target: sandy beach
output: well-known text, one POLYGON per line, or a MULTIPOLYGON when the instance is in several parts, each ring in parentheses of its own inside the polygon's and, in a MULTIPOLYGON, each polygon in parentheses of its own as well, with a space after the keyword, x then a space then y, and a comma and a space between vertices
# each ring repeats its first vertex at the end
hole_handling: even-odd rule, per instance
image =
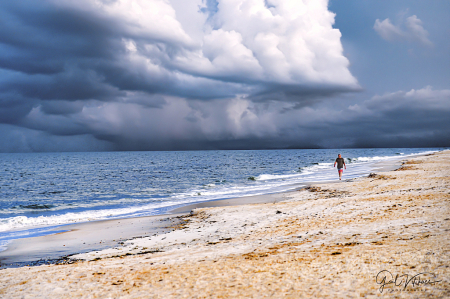
MULTIPOLYGON (((199 206, 188 214, 189 207, 169 217, 157 233, 142 232, 141 237, 106 246, 102 249, 72 256, 70 264, 0 269, 0 297, 5 298, 183 298, 345 298, 353 297, 376 298, 450 298, 450 217, 449 212, 450 190, 450 150, 434 154, 410 159, 395 171, 380 172, 366 177, 336 183, 316 184, 302 190, 271 195, 265 202, 242 205, 226 205, 206 208, 199 206)), ((79 241, 79 236, 72 238, 73 243, 79 241)), ((140 228, 151 227, 140 222, 140 228)), ((98 242, 92 237, 89 242, 98 242)))

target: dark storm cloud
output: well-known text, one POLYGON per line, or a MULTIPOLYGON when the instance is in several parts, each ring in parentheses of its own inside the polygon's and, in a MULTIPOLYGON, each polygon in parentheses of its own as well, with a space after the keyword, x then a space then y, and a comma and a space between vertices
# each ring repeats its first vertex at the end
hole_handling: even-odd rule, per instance
POLYGON ((7 123, 9 124, 18 123, 18 121, 26 116, 32 109, 32 108, 38 104, 38 102, 34 100, 28 99, 16 94, 6 93, 0 93, 0 123, 7 123))
MULTIPOLYGON (((93 98, 107 100, 120 94, 117 89, 104 83, 88 66, 95 59, 107 60, 114 58, 112 51, 114 43, 110 38, 115 27, 113 22, 106 23, 93 15, 65 9, 60 9, 44 1, 38 3, 34 1, 8 1, 0 3, 0 68, 2 68, 0 80, 0 122, 7 123, 26 124, 22 121, 31 111, 35 107, 41 105, 44 112, 52 114, 80 112, 82 108, 79 103, 75 105, 67 104, 66 100, 74 101, 93 98), (49 103, 44 100, 55 100, 49 103)), ((63 123, 54 123, 55 127, 47 132, 59 131, 67 125, 63 123)), ((43 129, 39 124, 35 129, 43 129)), ((34 127, 28 121, 27 126, 34 127)))
POLYGON ((81 101, 72 102, 70 101, 43 101, 40 106, 43 113, 48 114, 64 115, 68 114, 72 114, 81 112, 85 104, 81 101))
POLYGON ((14 75, 14 79, 0 85, 3 91, 20 94, 25 97, 43 100, 85 100, 94 99, 105 100, 112 99, 121 94, 115 87, 103 83, 101 78, 94 72, 87 70, 82 70, 75 68, 71 69, 58 75, 36 75, 30 76, 26 75, 18 76, 14 75))
MULTIPOLYGON (((23 1, 3 2, 1 6, 2 26, 0 31, 1 53, 0 62, 3 68, 27 74, 55 75, 46 79, 56 85, 68 84, 73 80, 78 80, 75 84, 83 87, 88 82, 82 82, 78 77, 84 75, 95 84, 105 83, 124 90, 139 90, 153 93, 162 92, 180 96, 200 97, 203 93, 205 98, 229 97, 239 91, 250 92, 251 88, 234 87, 226 83, 250 83, 256 85, 276 83, 263 78, 257 73, 258 61, 246 47, 244 34, 253 39, 259 32, 255 27, 247 34, 243 29, 244 25, 234 24, 235 28, 214 30, 212 35, 202 40, 195 40, 184 32, 181 24, 177 23, 175 14, 165 10, 174 9, 167 3, 158 2, 149 8, 140 2, 142 10, 162 9, 161 21, 168 19, 168 29, 161 23, 160 28, 146 27, 154 24, 145 24, 146 18, 142 20, 131 18, 112 4, 106 5, 104 10, 97 6, 81 1, 79 5, 69 1, 47 1, 39 2, 23 1), (207 87, 200 93, 189 89, 207 87), (209 60, 198 56, 202 49, 209 60), (197 61, 191 61, 194 56, 201 59, 197 61), (101 80, 94 80, 98 72, 101 80), (205 42, 204 49, 198 48, 205 42), (222 83, 222 91, 217 90, 222 83), (130 60, 130 47, 133 56, 130 60), (229 93, 224 90, 232 88, 229 93), (242 76, 242 71, 248 72, 242 76)), ((346 70, 347 62, 343 56, 339 57, 340 48, 336 46, 336 52, 329 56, 323 56, 324 62, 332 63, 324 71, 329 68, 341 76, 322 78, 324 85, 330 87, 335 83, 340 89, 349 90, 357 87, 356 82, 346 70), (346 77, 345 81, 340 79, 346 77)), ((298 73, 306 90, 313 83, 311 70, 305 69, 304 73, 298 73)), ((259 63, 264 64, 278 72, 286 72, 277 68, 276 61, 269 57, 262 57, 259 63)), ((206 12, 218 14, 218 1, 206 1, 206 12)), ((33 84, 29 80, 23 79, 15 85, 6 87, 18 89, 33 84)), ((228 12, 224 8, 224 14, 217 16, 225 26, 230 22, 228 12)), ((286 79, 275 79, 281 88, 286 80, 294 85, 296 78, 286 79)), ((99 93, 87 93, 87 95, 76 95, 72 97, 98 97, 99 93)), ((67 85, 67 95, 73 93, 73 86, 67 85)), ((49 98, 48 92, 44 92, 36 97, 49 98)), ((298 52, 316 50, 311 46, 307 49, 298 49, 298 52)), ((120 1, 121 5, 129 9, 127 1, 120 1)), ((281 58, 288 59, 289 53, 284 54, 280 52, 281 58)), ((324 76, 316 68, 314 76, 324 76)), ((85 89, 104 90, 87 85, 85 89)), ((36 88, 31 86, 30 93, 37 93, 36 88)), ((197 30, 202 31, 204 27, 200 26, 197 30)), ((254 88, 260 92, 261 86, 254 88)), ((327 19, 319 22, 332 22, 327 19)), ((42 84, 50 83, 43 79, 42 84)), ((62 93, 63 98, 67 97, 66 93, 62 93)), ((111 96, 108 91, 104 96, 111 96)), ((47 88, 54 89, 55 85, 47 88)), ((314 64, 319 62, 305 62, 314 64)))
POLYGON ((0 35, 2 43, 9 45, 24 53, 38 57, 50 59, 67 58, 71 55, 85 57, 99 58, 114 57, 114 47, 110 38, 120 32, 120 28, 113 20, 105 18, 94 12, 75 10, 55 5, 48 1, 20 1, 3 2, 1 11, 2 21, 2 28, 0 35))
MULTIPOLYGON (((401 91, 373 97, 373 98, 360 104, 350 106, 336 116, 338 120, 333 127, 333 136, 328 136, 328 140, 333 137, 334 146, 361 147, 425 147, 450 146, 450 105, 450 90, 435 90, 429 86, 423 89, 406 92, 401 91), (343 137, 339 143, 339 136, 343 137)), ((326 136, 322 136, 323 140, 327 140, 326 136)))
POLYGON ((373 13, 364 26, 350 26, 351 30, 363 32, 365 38, 371 34, 369 46, 363 49, 364 59, 353 55, 353 67, 364 80, 363 89, 349 70, 349 61, 343 54, 340 30, 333 28, 334 16, 328 9, 326 0, 308 2, 263 0, 255 1, 201 0, 184 1, 98 0, 55 0, 35 1, 0 1, 0 123, 3 138, 11 145, 0 147, 0 151, 22 151, 93 150, 241 149, 260 148, 314 148, 319 147, 413 145, 418 146, 442 144, 442 137, 448 136, 446 85, 441 84, 435 89, 427 88, 409 93, 399 92, 376 97, 372 94, 402 89, 407 90, 428 85, 422 77, 444 82, 442 72, 435 76, 418 60, 404 62, 406 50, 415 55, 416 48, 407 49, 389 60, 380 58, 386 44, 380 37, 396 45, 412 45, 438 52, 443 45, 430 25, 430 18, 415 12, 397 22, 391 15, 373 13), (390 66, 402 60, 408 76, 390 66), (393 86, 393 82, 415 82, 415 87, 393 86), (353 101, 339 102, 344 94, 353 94, 353 101), (422 76, 415 68, 423 69, 427 76, 422 76), (384 88, 373 91, 377 83, 384 88), (362 69, 367 60, 370 69, 362 69), (422 47, 430 42, 434 47, 422 47))
POLYGON ((8 140, 8 142, 0 142, 0 152, 45 152, 74 151, 102 151, 114 149, 113 145, 105 141, 101 141, 90 135, 64 136, 57 136, 49 134, 45 132, 14 126, 4 124, 0 124, 0 140, 8 140))
POLYGON ((294 105, 282 110, 282 112, 293 109, 297 109, 315 104, 343 93, 353 93, 360 92, 362 88, 354 88, 353 90, 349 90, 340 86, 331 86, 316 84, 311 84, 307 86, 297 85, 281 85, 267 84, 264 90, 248 96, 247 99, 257 103, 260 103, 270 101, 277 101, 290 103, 294 103, 294 105))
POLYGON ((240 84, 234 83, 222 82, 205 78, 195 78, 189 75, 182 75, 166 70, 162 70, 156 73, 148 73, 146 69, 141 65, 137 65, 131 69, 129 65, 112 63, 99 63, 95 70, 106 82, 120 90, 139 91, 145 92, 149 94, 163 94, 183 97, 197 99, 208 99, 232 97, 239 91, 242 92, 247 89, 240 84))
MULTIPOLYGON (((124 135, 135 120, 132 116, 135 109, 165 109, 168 97, 208 101, 216 99, 246 98, 257 102, 274 101, 295 101, 308 105, 314 98, 358 89, 358 84, 347 69, 348 62, 342 55, 338 31, 332 29, 333 15, 327 12, 326 0, 315 6, 305 5, 300 9, 292 3, 275 4, 268 1, 237 11, 233 3, 228 1, 195 1, 191 3, 129 0, 113 1, 35 1, 21 0, 0 2, 0 122, 18 125, 56 135, 92 134, 100 139, 131 139, 124 135), (115 121, 115 132, 103 132, 103 124, 113 121, 108 117, 108 113, 125 119, 115 121), (315 34, 315 40, 311 39, 308 26, 322 27, 322 31, 315 34), (308 18, 300 17, 302 10, 309 11, 308 18), (114 112, 118 107, 130 115, 114 112), (253 14, 255 8, 259 11, 259 15, 253 14), (95 114, 86 117, 86 111, 95 114), (298 45, 290 41, 302 41, 298 45), (101 112, 106 107, 111 110, 101 112)), ((198 119, 195 111, 178 111, 180 119, 194 121, 198 119)), ((186 134, 201 143, 202 129, 198 127, 186 134)), ((163 133, 154 135, 163 140, 181 138, 177 130, 168 137, 163 133)), ((166 118, 160 124, 152 123, 153 129, 164 131, 166 118)), ((222 128, 218 136, 235 136, 222 128)), ((143 134, 135 140, 141 141, 149 136, 143 134)))
POLYGON ((20 55, 16 55, 11 53, 11 54, 0 57, 0 68, 12 70, 33 75, 34 74, 43 74, 48 75, 60 73, 64 70, 64 63, 60 61, 48 61, 37 60, 37 56, 28 54, 20 55))
POLYGON ((436 90, 428 87, 423 89, 406 92, 397 92, 375 97, 360 104, 351 105, 337 109, 325 101, 315 106, 295 107, 297 103, 276 101, 255 103, 246 99, 234 99, 230 101, 196 102, 179 99, 169 99, 164 110, 152 109, 143 110, 136 107, 126 106, 116 109, 112 106, 103 112, 111 114, 110 121, 99 120, 95 125, 95 132, 103 132, 97 137, 111 143, 119 150, 137 149, 142 150, 169 149, 239 149, 272 148, 369 147, 410 147, 449 146, 450 123, 447 116, 450 112, 450 90, 436 90))

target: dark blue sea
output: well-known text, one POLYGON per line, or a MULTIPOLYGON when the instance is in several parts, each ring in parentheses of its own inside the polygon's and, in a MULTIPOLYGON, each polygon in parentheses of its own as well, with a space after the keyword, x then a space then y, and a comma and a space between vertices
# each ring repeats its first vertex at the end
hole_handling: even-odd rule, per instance
POLYGON ((337 180, 337 171, 332 166, 339 152, 346 159, 347 169, 344 173, 344 179, 362 176, 376 170, 376 162, 399 159, 414 155, 436 151, 441 149, 403 149, 350 149, 334 150, 322 149, 300 150, 183 151, 167 152, 111 152, 89 153, 30 153, 0 154, 0 247, 12 239, 40 235, 51 229, 65 224, 105 219, 122 218, 162 214, 174 208, 191 203, 286 191, 301 187, 305 182, 337 180))

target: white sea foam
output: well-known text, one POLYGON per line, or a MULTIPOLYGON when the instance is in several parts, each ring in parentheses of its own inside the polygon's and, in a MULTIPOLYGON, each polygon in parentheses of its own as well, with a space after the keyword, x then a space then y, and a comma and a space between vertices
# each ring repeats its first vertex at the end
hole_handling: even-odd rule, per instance
POLYGON ((277 180, 298 177, 298 174, 284 175, 276 175, 266 174, 262 174, 258 176, 257 175, 256 180, 264 181, 269 180, 277 180))
POLYGON ((0 252, 5 250, 7 249, 7 245, 8 245, 10 241, 8 240, 0 240, 0 252))
POLYGON ((30 217, 24 216, 19 216, 2 219, 0 221, 0 232, 35 227, 40 227, 54 225, 83 222, 97 220, 103 220, 112 218, 116 218, 138 216, 151 215, 155 214, 157 210, 166 207, 194 202, 191 200, 171 201, 153 203, 149 205, 115 209, 91 210, 79 212, 62 214, 47 216, 30 217))

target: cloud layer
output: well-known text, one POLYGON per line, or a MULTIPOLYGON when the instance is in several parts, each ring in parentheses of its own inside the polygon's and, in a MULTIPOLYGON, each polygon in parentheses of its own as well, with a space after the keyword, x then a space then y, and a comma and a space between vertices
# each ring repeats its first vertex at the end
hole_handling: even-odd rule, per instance
POLYGON ((40 107, 35 108, 25 119, 25 125, 35 130, 17 128, 13 130, 15 143, 3 145, 0 150, 9 151, 20 148, 32 151, 58 150, 122 150, 213 149, 304 148, 335 147, 427 147, 450 146, 450 121, 448 117, 450 113, 450 90, 435 90, 429 86, 420 90, 400 91, 374 97, 359 104, 350 105, 337 109, 327 101, 314 106, 299 106, 291 102, 253 102, 247 99, 218 100, 206 101, 172 97, 166 99, 164 109, 148 107, 133 103, 102 103, 101 107, 95 104, 69 116, 55 115, 45 118, 40 107), (36 128, 49 133, 37 133, 36 128), (74 136, 67 135, 71 132, 74 136))
MULTIPOLYGON (((21 0, 0 2, 0 137, 7 142, 0 144, 0 151, 143 150, 204 149, 369 146, 419 146, 439 135, 449 136, 448 130, 435 128, 449 121, 442 116, 449 99, 447 90, 422 89, 383 95, 365 102, 345 107, 336 102, 336 96, 362 89, 349 70, 349 61, 343 54, 340 31, 333 27, 335 15, 328 10, 328 0, 285 1, 281 0, 49 0, 41 1, 21 0), (413 122, 408 115, 418 116, 413 122), (398 140, 410 140, 402 144, 398 140)), ((393 26, 389 20, 377 21, 375 28, 384 39, 428 42, 427 34, 418 18, 412 16, 400 27, 393 26)))
POLYGON ((46 100, 82 100, 87 99, 108 100, 124 96, 124 91, 138 91, 150 94, 164 94, 183 97, 209 99, 234 97, 238 94, 250 95, 287 90, 303 93, 313 90, 347 91, 358 88, 357 82, 348 69, 348 60, 343 56, 339 30, 333 29, 334 15, 327 10, 327 1, 224 0, 216 3, 216 10, 212 11, 201 1, 126 0, 106 1, 69 1, 49 1, 37 4, 32 1, 20 1, 3 4, 1 39, 1 66, 7 79, 2 82, 2 91, 18 92, 23 96, 46 100))
MULTIPOLYGON (((197 101, 212 101, 216 103, 218 99, 244 99, 261 102, 278 100, 308 103, 308 98, 350 91, 359 89, 359 85, 348 69, 349 61, 343 56, 339 30, 332 28, 335 15, 327 10, 327 1, 227 0, 216 1, 146 0, 50 0, 38 2, 24 0, 1 2, 0 7, 0 122, 19 126, 60 136, 89 134, 100 140, 115 137, 129 139, 128 130, 130 123, 138 126, 136 116, 145 118, 142 111, 151 111, 151 120, 142 120, 155 132, 152 136, 164 144, 165 139, 198 139, 196 133, 179 136, 177 129, 161 129, 165 120, 172 117, 187 117, 179 112, 184 107, 195 106, 197 101)), ((193 125, 197 116, 193 113, 189 118, 193 125)), ((226 125, 220 130, 227 131, 226 125)))

